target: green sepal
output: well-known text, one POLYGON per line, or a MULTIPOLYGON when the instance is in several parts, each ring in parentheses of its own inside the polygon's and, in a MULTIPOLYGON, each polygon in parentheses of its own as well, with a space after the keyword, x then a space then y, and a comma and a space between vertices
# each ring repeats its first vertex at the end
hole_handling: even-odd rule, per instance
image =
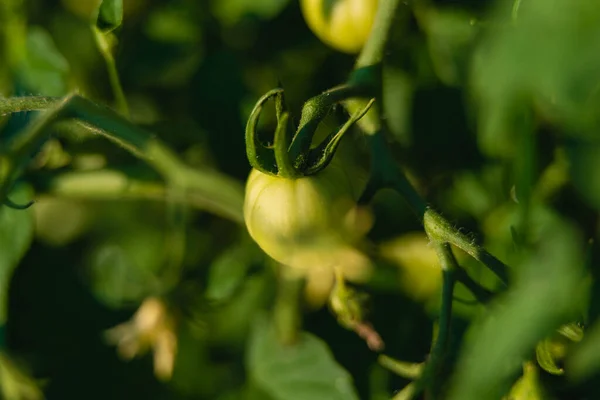
POLYGON ((557 361, 560 352, 559 349, 562 345, 558 343, 554 343, 552 340, 546 339, 537 344, 536 349, 536 356, 537 362, 542 369, 551 374, 556 375, 560 375, 564 374, 564 369, 558 366, 557 361))
POLYGON ((376 99, 371 99, 365 107, 353 115, 338 131, 331 134, 318 146, 309 152, 308 161, 308 166, 304 172, 307 175, 316 174, 327 166, 333 158, 341 140, 345 133, 349 131, 352 126, 366 114, 376 99))
POLYGON ((345 84, 331 89, 321 94, 310 99, 304 104, 299 125, 297 131, 292 140, 290 148, 290 153, 293 160, 296 160, 296 168, 300 170, 304 170, 308 161, 308 154, 313 138, 318 126, 321 122, 328 114, 332 107, 336 104, 354 97, 374 97, 367 94, 371 91, 365 91, 365 87, 345 84))
POLYGON ((257 139, 257 127, 261 111, 264 104, 272 97, 279 96, 283 93, 283 89, 277 88, 268 92, 259 99, 251 113, 248 119, 245 132, 246 150, 248 160, 252 167, 262 172, 272 175, 277 175, 278 171, 275 155, 272 149, 268 148, 257 139))

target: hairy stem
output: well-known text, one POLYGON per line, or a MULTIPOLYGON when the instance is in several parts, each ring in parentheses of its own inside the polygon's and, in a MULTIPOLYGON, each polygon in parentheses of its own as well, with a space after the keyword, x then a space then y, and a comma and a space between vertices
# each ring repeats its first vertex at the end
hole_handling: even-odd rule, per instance
POLYGON ((7 177, 0 184, 0 199, 4 199, 23 167, 23 160, 28 160, 35 146, 48 134, 48 130, 55 122, 65 119, 75 119, 78 125, 95 134, 99 134, 120 145, 137 157, 142 158, 151 166, 169 183, 168 187, 179 186, 187 196, 188 190, 196 200, 196 204, 202 204, 209 210, 237 222, 242 222, 243 187, 240 183, 220 173, 193 169, 184 164, 168 147, 152 134, 134 125, 110 109, 98 105, 84 98, 77 96, 70 96, 64 99, 40 98, 32 97, 0 100, 0 112, 7 113, 21 111, 47 109, 47 111, 31 122, 26 129, 9 144, 7 151, 11 160, 7 177))

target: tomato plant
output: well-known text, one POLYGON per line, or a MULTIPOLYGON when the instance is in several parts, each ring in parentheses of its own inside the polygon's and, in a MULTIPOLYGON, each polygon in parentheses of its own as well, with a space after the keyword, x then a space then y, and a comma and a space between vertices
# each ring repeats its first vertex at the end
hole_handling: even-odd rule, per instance
POLYGON ((0 398, 11 400, 95 398, 312 400, 600 398, 599 304, 599 149, 600 9, 588 0, 506 0, 437 2, 388 0, 124 1, 118 0, 40 2, 0 1, 0 398))

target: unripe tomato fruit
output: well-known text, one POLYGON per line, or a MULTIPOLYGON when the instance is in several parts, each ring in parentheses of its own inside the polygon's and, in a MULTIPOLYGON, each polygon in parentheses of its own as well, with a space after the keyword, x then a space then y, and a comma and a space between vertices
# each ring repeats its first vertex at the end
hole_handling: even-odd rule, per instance
POLYGON ((301 0, 301 9, 306 23, 319 39, 333 48, 346 53, 355 53, 359 52, 367 40, 371 31, 378 5, 378 0, 301 0))
POLYGON ((356 226, 352 218, 356 197, 361 189, 358 182, 354 181, 334 159, 331 164, 317 174, 294 179, 288 179, 263 173, 253 169, 247 181, 244 209, 245 222, 250 235, 262 249, 266 253, 275 260, 304 275, 308 275, 319 269, 330 270, 331 275, 333 267, 339 265, 350 279, 359 277, 366 273, 369 263, 368 259, 351 246, 356 237, 356 226))

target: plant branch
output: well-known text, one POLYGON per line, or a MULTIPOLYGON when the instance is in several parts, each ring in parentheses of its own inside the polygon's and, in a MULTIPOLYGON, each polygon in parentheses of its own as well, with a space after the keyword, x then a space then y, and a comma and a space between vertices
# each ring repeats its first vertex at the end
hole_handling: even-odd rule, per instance
POLYGON ((57 105, 62 99, 58 97, 34 96, 24 96, 22 97, 12 97, 0 99, 0 115, 5 115, 17 112, 45 110, 57 105))
POLYGON ((396 360, 392 358, 385 355, 380 355, 378 358, 378 363, 385 368, 393 372, 397 375, 404 378, 413 380, 417 379, 422 375, 424 363, 412 363, 396 360))
POLYGON ((475 297, 478 302, 485 304, 489 302, 493 298, 494 294, 493 292, 487 289, 471 278, 463 268, 458 268, 455 272, 456 281, 464 285, 475 297))
POLYGON ((380 63, 383 59, 385 48, 389 34, 393 21, 396 16, 397 8, 401 4, 400 0, 380 0, 372 31, 355 64, 355 69, 366 67, 380 63))
POLYGON ((445 358, 447 354, 447 350, 450 337, 452 308, 454 293, 454 288, 456 280, 455 274, 460 268, 449 244, 441 242, 434 242, 435 249, 441 264, 443 283, 441 304, 437 335, 434 341, 429 359, 426 363, 422 374, 415 384, 414 395, 417 395, 426 388, 430 390, 436 391, 439 386, 438 377, 443 370, 445 358))
POLYGON ((134 125, 110 109, 96 104, 82 97, 74 95, 60 100, 49 98, 40 98, 30 97, 20 100, 8 99, 0 101, 0 110, 4 112, 26 111, 47 106, 47 110, 30 123, 25 130, 10 143, 6 153, 10 156, 9 171, 6 178, 0 184, 0 199, 4 199, 13 183, 24 167, 23 160, 28 160, 37 145, 48 133, 48 129, 56 122, 63 119, 75 119, 80 126, 93 133, 102 135, 123 147, 134 155, 143 159, 157 171, 168 183, 168 187, 179 186, 186 195, 190 191, 200 197, 209 210, 238 222, 242 221, 243 188, 240 183, 220 173, 192 169, 183 163, 171 150, 152 134, 134 125))
MULTIPOLYGON (((205 191, 196 189, 192 183, 186 191, 174 190, 160 182, 141 180, 132 177, 121 171, 104 169, 96 171, 82 171, 61 173, 44 179, 42 184, 37 186, 36 190, 50 197, 54 197, 88 201, 146 200, 153 201, 169 201, 176 204, 185 205, 201 210, 208 210, 243 225, 242 207, 229 207, 230 201, 223 202, 213 196, 207 196, 205 191)), ((222 178, 217 176, 216 180, 222 178)))

